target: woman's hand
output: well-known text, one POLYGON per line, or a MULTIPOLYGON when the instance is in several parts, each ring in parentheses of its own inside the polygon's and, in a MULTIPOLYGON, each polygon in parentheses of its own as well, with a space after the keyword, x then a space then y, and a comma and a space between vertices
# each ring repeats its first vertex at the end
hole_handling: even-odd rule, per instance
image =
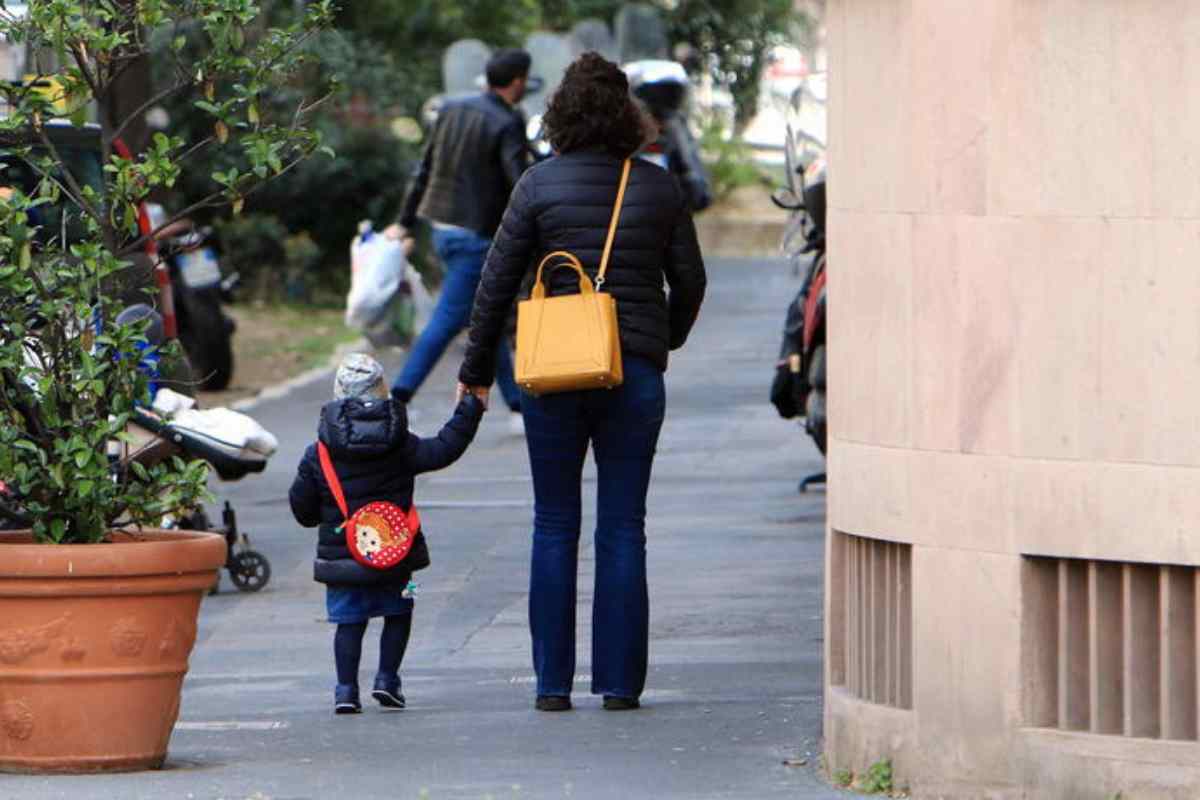
POLYGON ((400 242, 406 257, 411 255, 415 247, 415 240, 408 230, 397 223, 392 223, 383 232, 384 236, 391 240, 400 242))
POLYGON ((461 402, 468 393, 479 399, 486 411, 489 404, 490 387, 482 386, 469 386, 461 382, 457 383, 456 400, 456 405, 461 402))

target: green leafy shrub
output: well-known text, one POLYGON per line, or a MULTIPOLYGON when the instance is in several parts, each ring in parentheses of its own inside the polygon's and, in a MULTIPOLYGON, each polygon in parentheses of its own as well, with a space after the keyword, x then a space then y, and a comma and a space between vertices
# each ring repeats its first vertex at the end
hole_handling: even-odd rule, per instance
POLYGON ((893 773, 891 759, 883 759, 869 766, 866 774, 862 776, 858 785, 859 790, 867 794, 890 794, 893 790, 893 773))
POLYGON ((247 291, 257 299, 271 299, 283 285, 286 255, 284 245, 289 230, 272 214, 260 213, 244 213, 239 215, 217 221, 214 227, 221 247, 223 263, 226 269, 238 272, 247 291))
MULTIPOLYGON (((149 399, 149 379, 141 363, 148 350, 144 324, 117 324, 123 278, 130 257, 143 251, 146 238, 136 225, 138 204, 151 193, 173 188, 190 157, 207 150, 225 152, 227 166, 207 174, 193 210, 231 205, 237 212, 256 188, 299 165, 322 146, 319 135, 304 124, 310 101, 302 98, 283 121, 266 112, 264 100, 303 66, 302 44, 332 19, 332 7, 323 0, 310 1, 305 19, 269 29, 251 43, 244 30, 260 21, 260 8, 249 0, 142 0, 136 3, 95 3, 76 0, 30 2, 26 14, 0 13, 0 35, 33 53, 33 82, 0 85, 8 114, 0 119, 0 157, 13 171, 0 201, 0 470, 8 489, 0 498, 0 514, 30 528, 38 542, 85 543, 103 541, 115 526, 157 524, 164 514, 193 506, 205 493, 207 466, 175 459, 153 466, 109 464, 108 444, 121 439, 137 405, 149 399), (141 108, 117 119, 106 102, 97 103, 101 131, 80 127, 94 101, 109 98, 126 65, 144 57, 174 64, 172 94, 188 97, 203 121, 194 138, 157 134, 148 150, 132 161, 113 155, 113 144, 141 108), (204 44, 191 57, 184 54, 189 34, 204 44), (90 136, 97 141, 77 159, 74 145, 90 136)), ((172 345, 156 355, 169 361, 179 350, 172 345)))
POLYGON ((714 198, 718 202, 726 198, 736 190, 746 186, 759 185, 770 186, 770 180, 756 164, 751 149, 739 137, 726 138, 724 127, 717 123, 711 123, 704 128, 700 141, 701 152, 709 175, 714 198))
MULTIPOLYGON (((420 153, 421 142, 405 142, 394 135, 392 121, 414 102, 413 87, 400 79, 406 68, 377 43, 352 31, 326 30, 304 43, 311 67, 280 87, 266 106, 279 115, 296 105, 309 85, 335 82, 333 92, 311 112, 308 122, 337 156, 307 160, 246 199, 245 213, 259 218, 252 226, 204 218, 222 231, 225 260, 242 274, 256 299, 275 301, 294 294, 300 284, 308 291, 343 291, 348 282, 348 247, 360 221, 367 217, 384 226, 396 217, 414 160, 420 153), (284 269, 285 237, 306 233, 321 253, 298 276, 284 269), (262 241, 268 234, 276 237, 274 244, 262 241)), ((207 174, 229 169, 235 154, 218 150, 201 151, 180 177, 173 206, 188 207, 204 195, 207 174)), ((167 102, 173 130, 202 133, 210 123, 197 107, 176 100, 167 102)), ((160 65, 156 77, 157 86, 170 79, 170 70, 160 65)), ((275 13, 286 20, 291 12, 277 9, 275 13)))
POLYGON ((411 152, 388 131, 376 128, 346 128, 325 138, 338 152, 334 159, 314 159, 256 197, 251 207, 274 214, 289 234, 306 232, 321 252, 321 257, 311 266, 313 283, 341 290, 348 280, 349 245, 361 220, 370 219, 382 226, 391 222, 397 214, 409 173, 411 152))

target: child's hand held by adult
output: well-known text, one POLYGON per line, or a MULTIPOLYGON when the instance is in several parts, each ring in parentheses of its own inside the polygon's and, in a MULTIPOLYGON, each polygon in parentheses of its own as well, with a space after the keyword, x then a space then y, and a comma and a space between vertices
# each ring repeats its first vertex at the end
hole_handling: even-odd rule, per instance
POLYGON ((467 393, 475 396, 481 403, 485 411, 489 408, 490 387, 480 386, 470 386, 458 381, 456 393, 456 405, 462 402, 467 393))

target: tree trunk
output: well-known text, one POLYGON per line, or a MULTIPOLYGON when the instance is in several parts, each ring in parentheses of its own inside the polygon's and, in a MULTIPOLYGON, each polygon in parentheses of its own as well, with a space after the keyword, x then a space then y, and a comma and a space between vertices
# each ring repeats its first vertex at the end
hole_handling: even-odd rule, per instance
MULTIPOLYGON (((109 142, 114 131, 152 96, 153 88, 151 62, 148 54, 142 54, 111 84, 102 102, 99 115, 105 143, 109 142)), ((150 132, 143 113, 130 121, 120 137, 135 155, 143 152, 149 142, 150 132)), ((114 19, 115 27, 132 30, 137 26, 138 0, 117 0, 122 10, 114 19)), ((142 36, 135 36, 138 41, 142 41, 142 36)))

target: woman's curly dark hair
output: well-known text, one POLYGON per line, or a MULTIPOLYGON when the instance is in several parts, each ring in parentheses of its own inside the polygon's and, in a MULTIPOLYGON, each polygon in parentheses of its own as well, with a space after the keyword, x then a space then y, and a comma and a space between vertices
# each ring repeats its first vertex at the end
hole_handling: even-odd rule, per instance
POLYGON ((543 120, 551 144, 556 152, 563 153, 595 146, 602 146, 614 155, 623 158, 631 155, 642 146, 644 138, 644 119, 630 95, 627 77, 620 67, 594 52, 586 52, 568 67, 561 83, 549 101, 543 120))

